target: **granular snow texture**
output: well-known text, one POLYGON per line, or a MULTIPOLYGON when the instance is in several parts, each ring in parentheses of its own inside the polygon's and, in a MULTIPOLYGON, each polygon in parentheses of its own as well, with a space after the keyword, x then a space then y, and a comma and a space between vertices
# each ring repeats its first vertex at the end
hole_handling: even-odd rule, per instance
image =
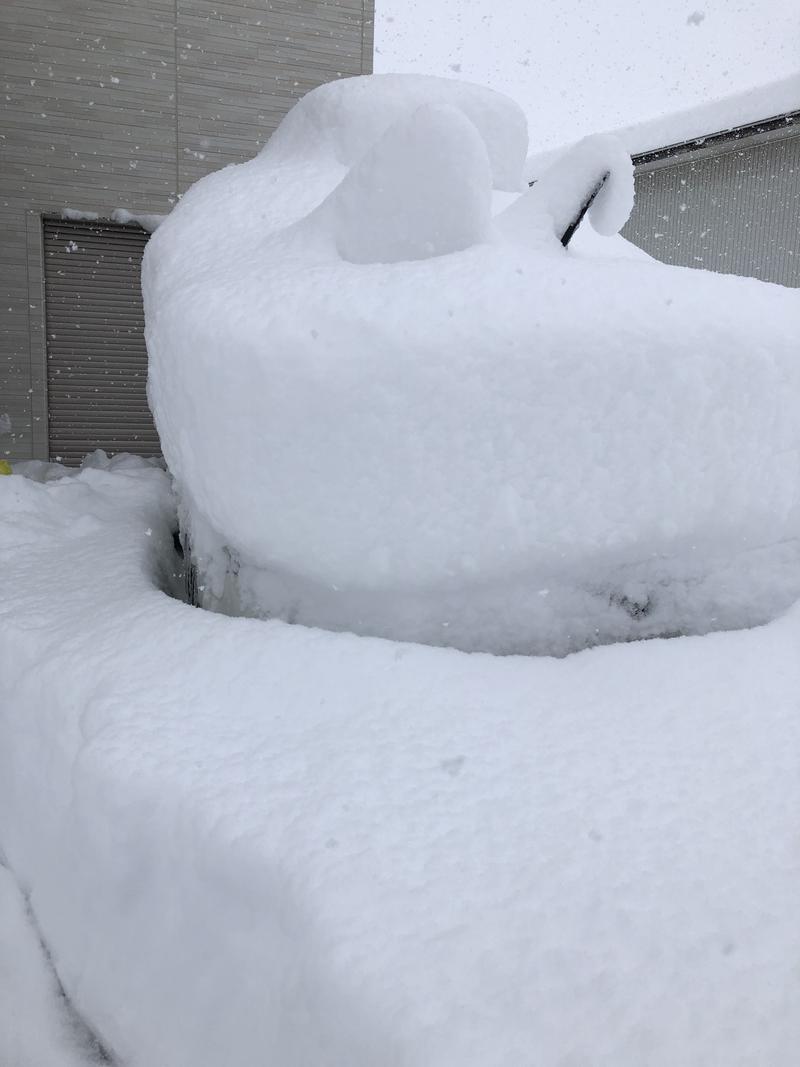
POLYGON ((0 477, 0 845, 29 902, 71 1002, 125 1067, 213 1067, 270 1063, 300 1067, 562 1067, 584 1063, 597 1067, 750 1067, 793 1063, 800 1044, 800 856, 796 844, 800 797, 800 616, 797 609, 762 629, 596 649, 560 660, 476 655, 208 613, 169 598, 157 586, 171 581, 174 513, 166 475, 142 463, 121 461, 55 480, 0 477))

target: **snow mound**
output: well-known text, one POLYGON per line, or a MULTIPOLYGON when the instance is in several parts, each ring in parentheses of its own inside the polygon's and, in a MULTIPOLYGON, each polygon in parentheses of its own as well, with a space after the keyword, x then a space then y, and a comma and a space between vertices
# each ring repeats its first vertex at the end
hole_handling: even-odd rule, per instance
POLYGON ((464 654, 199 611, 162 594, 156 586, 170 565, 175 517, 166 474, 143 464, 98 468, 40 483, 16 476, 0 478, 0 848, 22 887, 68 998, 118 1064, 134 1067, 545 1067, 579 1063, 599 1067, 789 1067, 800 1045, 797 812, 800 808, 800 611, 756 630, 600 648, 561 660, 464 654))
POLYGON ((316 171, 323 182, 331 180, 333 167, 349 169, 398 122, 402 122, 419 109, 437 105, 457 109, 476 128, 485 144, 491 165, 493 182, 497 189, 519 193, 522 187, 522 173, 527 151, 527 121, 522 110, 507 97, 481 86, 429 76, 383 75, 347 78, 318 87, 304 98, 290 111, 261 154, 273 169, 277 165, 296 166, 299 161, 305 161, 316 171))
POLYGON ((562 654, 598 642, 753 625, 770 619, 800 595, 800 294, 773 285, 629 258, 614 235, 632 203, 631 161, 613 138, 592 137, 559 157, 527 192, 521 173, 528 148, 523 117, 514 103, 478 86, 429 78, 377 75, 320 87, 301 100, 255 160, 210 175, 192 188, 147 245, 143 274, 152 406, 197 562, 204 603, 225 610, 472 650, 562 654), (599 186, 588 220, 597 237, 573 254, 559 239, 599 186))
POLYGON ((420 260, 455 252, 489 239, 491 215, 491 171, 486 145, 475 126, 456 108, 424 105, 408 118, 398 122, 357 162, 334 192, 307 221, 310 226, 332 235, 339 257, 352 263, 375 264, 420 260))

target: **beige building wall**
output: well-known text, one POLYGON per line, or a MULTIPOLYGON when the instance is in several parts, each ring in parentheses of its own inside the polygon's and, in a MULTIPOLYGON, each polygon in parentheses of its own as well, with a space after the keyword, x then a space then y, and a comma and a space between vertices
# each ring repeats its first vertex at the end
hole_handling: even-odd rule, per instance
POLYGON ((0 459, 47 458, 46 340, 44 335, 42 217, 71 209, 108 217, 118 207, 137 213, 166 213, 192 183, 213 169, 253 156, 298 97, 325 81, 372 71, 373 0, 1 0, 0 5, 0 407, 0 459))

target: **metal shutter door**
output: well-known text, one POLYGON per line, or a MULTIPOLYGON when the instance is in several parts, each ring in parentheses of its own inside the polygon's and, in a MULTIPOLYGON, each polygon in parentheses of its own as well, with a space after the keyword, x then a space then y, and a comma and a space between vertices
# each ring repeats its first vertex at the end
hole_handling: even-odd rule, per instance
POLYGON ((45 300, 47 341, 49 442, 50 457, 74 466, 89 452, 99 447, 110 453, 130 452, 145 456, 160 455, 160 445, 146 399, 147 360, 140 278, 142 255, 149 235, 137 226, 98 222, 44 219, 45 300))

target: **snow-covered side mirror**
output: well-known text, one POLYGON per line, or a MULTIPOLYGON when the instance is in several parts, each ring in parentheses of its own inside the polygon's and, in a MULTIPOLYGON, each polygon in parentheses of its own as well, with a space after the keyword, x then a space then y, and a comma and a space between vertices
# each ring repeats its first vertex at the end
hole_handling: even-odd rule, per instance
POLYGON ((564 247, 568 245, 586 215, 597 232, 605 236, 613 236, 625 225, 633 205, 633 169, 630 157, 619 140, 607 135, 596 135, 585 139, 564 153, 533 182, 528 190, 496 218, 496 226, 503 238, 518 243, 534 243, 546 234, 555 236, 564 247))

